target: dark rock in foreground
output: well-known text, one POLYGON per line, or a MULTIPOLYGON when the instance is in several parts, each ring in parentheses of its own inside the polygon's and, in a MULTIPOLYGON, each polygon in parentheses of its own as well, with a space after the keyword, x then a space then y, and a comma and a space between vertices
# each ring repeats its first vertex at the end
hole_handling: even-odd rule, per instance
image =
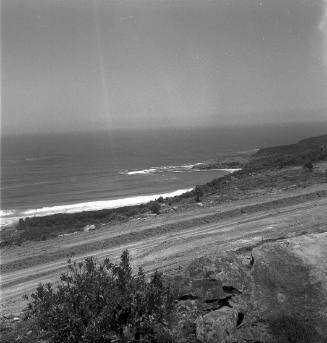
POLYGON ((181 276, 175 278, 178 295, 178 315, 179 321, 175 330, 180 338, 180 342, 201 342, 205 343, 230 342, 327 342, 327 233, 321 233, 296 237, 279 242, 267 243, 253 249, 251 256, 243 256, 236 253, 226 253, 216 258, 201 258, 193 261, 181 276))

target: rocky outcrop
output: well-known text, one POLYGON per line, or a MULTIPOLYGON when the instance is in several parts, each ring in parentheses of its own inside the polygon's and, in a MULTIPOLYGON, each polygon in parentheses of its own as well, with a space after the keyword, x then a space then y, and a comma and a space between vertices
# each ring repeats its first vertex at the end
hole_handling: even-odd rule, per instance
POLYGON ((211 312, 203 316, 200 316, 196 321, 196 335, 198 340, 202 342, 223 342, 227 340, 231 334, 233 334, 235 330, 235 323, 237 322, 238 312, 232 308, 224 307, 217 310, 211 312))
MULTIPOLYGON (((210 258, 204 257, 193 261, 184 272, 184 274, 175 278, 175 284, 177 289, 178 299, 178 318, 182 318, 183 323, 189 323, 189 327, 193 327, 193 335, 192 339, 204 342, 225 342, 233 335, 235 331, 242 323, 248 310, 248 306, 252 290, 253 284, 252 280, 250 258, 243 260, 238 257, 236 253, 227 253, 215 258, 210 258)), ((188 336, 188 342, 193 341, 188 336)))
POLYGON ((302 332, 302 337, 297 337, 297 342, 307 342, 308 336, 310 342, 317 342, 327 341, 327 233, 306 235, 290 239, 277 243, 266 244, 253 250, 255 262, 252 273, 254 282, 254 287, 251 299, 254 307, 261 319, 269 323, 273 332, 284 331, 285 336, 302 332))
POLYGON ((176 290, 178 295, 178 324, 175 329, 180 337, 179 341, 208 343, 225 342, 307 342, 318 343, 327 342, 327 233, 321 233, 293 238, 277 242, 267 243, 253 249, 252 254, 245 256, 235 253, 225 253, 215 258, 201 258, 193 261, 186 269, 182 275, 175 277, 176 290))

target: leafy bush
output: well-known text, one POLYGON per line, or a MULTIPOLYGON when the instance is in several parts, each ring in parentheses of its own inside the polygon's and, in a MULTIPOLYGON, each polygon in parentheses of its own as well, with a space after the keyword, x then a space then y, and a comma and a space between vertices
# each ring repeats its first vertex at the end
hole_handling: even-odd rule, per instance
POLYGON ((61 275, 58 287, 54 288, 52 284, 40 284, 35 292, 31 296, 31 300, 27 309, 27 318, 34 320, 37 326, 38 332, 42 333, 44 338, 52 342, 169 342, 170 338, 169 323, 174 310, 174 298, 170 287, 164 283, 162 274, 155 272, 148 282, 143 271, 139 269, 137 274, 133 276, 128 251, 122 252, 120 264, 113 264, 107 259, 101 264, 97 264, 93 258, 86 258, 84 262, 76 263, 68 262, 68 272, 61 275))
POLYGON ((31 321, 22 321, 14 322, 7 320, 0 320, 0 333, 1 343, 14 343, 12 342, 21 343, 34 343, 39 342, 36 337, 33 333, 33 329, 35 332, 34 323, 31 321))
POLYGON ((204 195, 204 191, 203 193, 202 187, 197 185, 194 190, 195 195, 196 199, 195 198, 196 202, 200 202, 203 195, 204 195))
POLYGON ((304 162, 303 169, 311 172, 313 169, 313 164, 309 161, 308 160, 305 164, 304 162))
POLYGON ((152 213, 157 214, 157 215, 161 213, 160 212, 161 207, 158 201, 151 201, 149 204, 149 209, 150 209, 152 213))

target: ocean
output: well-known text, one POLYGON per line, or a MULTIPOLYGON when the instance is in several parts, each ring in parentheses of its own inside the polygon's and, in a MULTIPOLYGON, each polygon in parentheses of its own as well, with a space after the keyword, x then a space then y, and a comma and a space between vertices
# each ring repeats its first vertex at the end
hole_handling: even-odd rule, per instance
POLYGON ((274 125, 238 127, 144 130, 119 130, 107 132, 22 135, 2 135, 1 164, 1 225, 7 225, 22 217, 67 212, 67 213, 131 205, 155 199, 161 195, 166 196, 181 194, 198 184, 202 184, 225 174, 224 170, 197 170, 195 164, 215 159, 224 154, 248 150, 261 147, 291 143, 306 137, 322 134, 327 131, 327 124, 291 124, 287 125, 274 125))

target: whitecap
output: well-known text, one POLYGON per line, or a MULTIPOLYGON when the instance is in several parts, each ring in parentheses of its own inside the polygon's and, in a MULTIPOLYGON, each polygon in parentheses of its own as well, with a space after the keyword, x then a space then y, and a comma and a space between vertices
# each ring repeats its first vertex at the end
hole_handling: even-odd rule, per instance
POLYGON ((45 207, 34 209, 29 209, 22 212, 21 217, 44 216, 59 213, 75 213, 85 211, 93 211, 105 209, 111 209, 120 207, 137 205, 146 203, 150 201, 154 201, 160 197, 164 198, 177 196, 190 191, 194 188, 189 188, 187 189, 181 189, 171 192, 156 194, 147 195, 143 195, 125 198, 106 200, 88 202, 53 206, 49 207, 45 207))
POLYGON ((157 172, 157 168, 151 168, 149 169, 140 170, 134 171, 128 171, 127 170, 126 175, 132 175, 145 174, 149 174, 157 172))
POLYGON ((202 163, 197 163, 195 164, 188 164, 176 166, 176 165, 161 166, 155 167, 151 167, 147 169, 135 170, 124 170, 119 172, 120 174, 127 175, 145 175, 157 173, 172 172, 178 172, 193 171, 194 166, 201 164, 202 163))
POLYGON ((231 173, 241 170, 241 168, 235 168, 233 169, 218 169, 216 170, 225 171, 231 173))
POLYGON ((225 168, 196 168, 206 163, 202 162, 199 162, 194 164, 174 165, 161 166, 155 167, 151 167, 147 169, 133 170, 122 170, 118 173, 122 175, 127 175, 131 176, 136 175, 146 175, 158 173, 173 173, 194 172, 199 172, 199 171, 203 172, 218 171, 222 171, 232 173, 236 171, 240 170, 240 168, 231 169, 225 168))

